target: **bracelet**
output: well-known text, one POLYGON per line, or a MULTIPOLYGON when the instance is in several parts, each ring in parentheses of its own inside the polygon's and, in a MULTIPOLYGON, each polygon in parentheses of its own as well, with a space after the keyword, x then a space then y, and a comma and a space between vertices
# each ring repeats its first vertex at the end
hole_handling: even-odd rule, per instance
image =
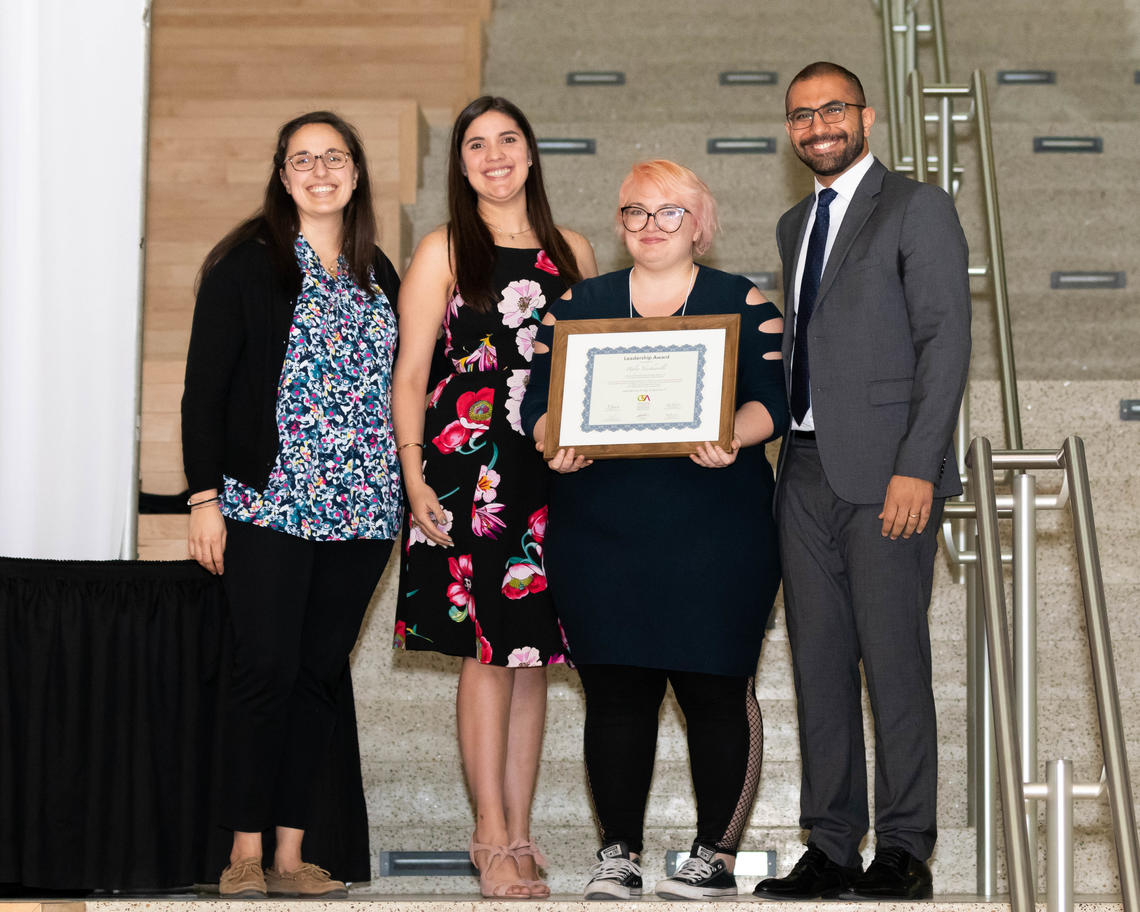
POLYGON ((423 444, 416 442, 412 442, 397 446, 397 451, 401 450, 408 447, 416 447, 423 448, 423 444))
POLYGON ((213 503, 220 503, 222 499, 221 495, 216 495, 213 497, 194 502, 188 498, 187 505, 191 510, 199 506, 207 505, 213 503))

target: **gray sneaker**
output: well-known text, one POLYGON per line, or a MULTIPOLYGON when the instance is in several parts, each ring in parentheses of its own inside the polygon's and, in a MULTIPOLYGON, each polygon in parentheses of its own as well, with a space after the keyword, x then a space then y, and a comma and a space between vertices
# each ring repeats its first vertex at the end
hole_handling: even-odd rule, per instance
POLYGON ((694 842, 691 851, 691 856, 682 863, 671 877, 657 883, 653 891, 660 897, 671 899, 710 899, 737 895, 737 887, 734 875, 728 871, 723 860, 715 858, 716 852, 714 848, 694 842))
POLYGON ((631 860, 627 845, 623 842, 614 842, 604 846, 597 854, 599 860, 584 891, 584 898, 588 900, 624 900, 640 897, 642 893, 642 872, 638 864, 631 860))

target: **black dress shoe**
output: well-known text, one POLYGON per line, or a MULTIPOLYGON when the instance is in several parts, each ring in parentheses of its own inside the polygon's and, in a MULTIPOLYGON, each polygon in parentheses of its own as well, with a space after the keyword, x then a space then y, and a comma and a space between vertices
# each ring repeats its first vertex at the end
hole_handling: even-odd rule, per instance
POLYGON ((843 867, 834 862, 821 850, 809 843, 806 850, 789 874, 781 878, 771 878, 761 881, 754 889, 754 895, 763 898, 778 900, 784 899, 797 900, 834 897, 848 888, 862 873, 861 865, 856 867, 843 867))
POLYGON ((874 859, 865 872, 857 877, 848 889, 838 894, 838 898, 859 900, 906 899, 932 899, 932 876, 928 865, 900 847, 877 848, 874 859))

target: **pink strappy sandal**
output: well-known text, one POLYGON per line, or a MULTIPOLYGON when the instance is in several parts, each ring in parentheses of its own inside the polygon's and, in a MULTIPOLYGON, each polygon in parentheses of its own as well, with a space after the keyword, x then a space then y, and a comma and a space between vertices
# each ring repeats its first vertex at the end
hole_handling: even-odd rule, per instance
MULTIPOLYGON (((510 855, 517 860, 523 857, 529 856, 533 857, 537 867, 545 868, 548 864, 548 860, 541 852, 533 841, 519 839, 506 848, 510 855)), ((521 879, 520 883, 526 885, 532 898, 544 898, 549 897, 551 892, 548 884, 542 880, 535 880, 521 879)))
POLYGON ((518 899, 529 899, 532 895, 530 882, 520 879, 510 880, 491 885, 486 878, 496 858, 500 856, 514 860, 515 856, 506 846, 477 843, 473 837, 469 847, 469 859, 479 872, 481 895, 485 898, 518 899), (475 857, 477 852, 485 852, 489 853, 486 863, 486 869, 480 869, 475 857), (513 889, 517 889, 523 892, 507 892, 513 889))

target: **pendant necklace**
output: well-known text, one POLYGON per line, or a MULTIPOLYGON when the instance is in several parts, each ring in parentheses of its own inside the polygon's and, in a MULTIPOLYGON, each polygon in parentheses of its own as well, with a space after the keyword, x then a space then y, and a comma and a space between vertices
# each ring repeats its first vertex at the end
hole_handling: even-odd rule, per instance
POLYGON ((521 229, 514 233, 506 231, 484 219, 484 222, 496 233, 507 238, 512 241, 517 237, 531 233, 533 230, 529 224, 523 229, 521 229))
MULTIPOLYGON (((695 279, 697 272, 697 264, 694 262, 692 266, 689 283, 682 304, 679 316, 684 316, 686 312, 688 298, 695 283, 695 279)), ((631 268, 628 279, 629 289, 629 317, 634 318, 634 309, 632 283, 632 275, 634 270, 631 268)))

